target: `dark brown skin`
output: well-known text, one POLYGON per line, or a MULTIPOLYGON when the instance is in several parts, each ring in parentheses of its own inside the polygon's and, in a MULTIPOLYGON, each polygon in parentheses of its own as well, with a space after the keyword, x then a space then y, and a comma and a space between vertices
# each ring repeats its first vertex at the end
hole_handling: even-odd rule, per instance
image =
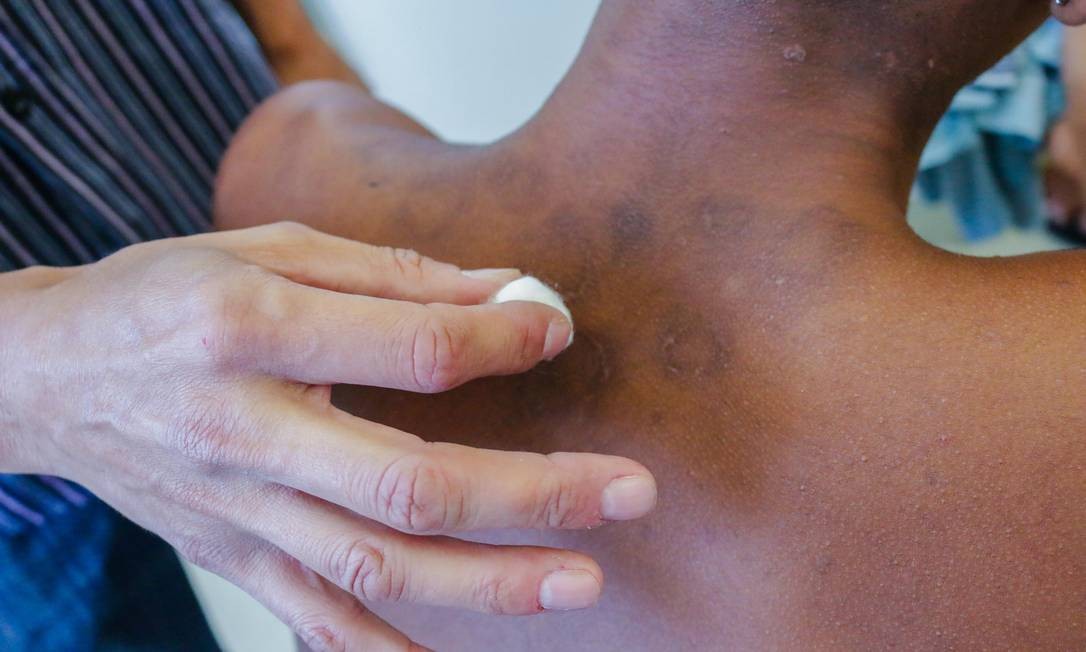
POLYGON ((448 611, 376 607, 417 640, 440 650, 1086 649, 1086 341, 1072 325, 1086 319, 1086 256, 1076 252, 991 261, 956 257, 927 246, 910 233, 903 216, 920 147, 952 94, 1040 23, 1048 5, 1030 0, 992 4, 973 0, 917 0, 865 10, 858 2, 712 3, 664 0, 605 3, 580 61, 540 115, 518 134, 485 149, 449 146, 403 128, 386 107, 342 85, 322 84, 289 89, 254 115, 222 169, 217 206, 219 225, 230 228, 288 218, 365 241, 411 247, 468 266, 518 266, 560 287, 577 319, 578 340, 559 360, 525 376, 477 382, 447 395, 424 397, 343 389, 338 400, 353 411, 434 439, 496 448, 597 451, 633 457, 652 468, 661 489, 658 512, 643 522, 573 535, 491 534, 485 539, 578 546, 599 560, 607 574, 608 592, 597 610, 505 620, 448 611))
POLYGON ((366 89, 365 84, 358 75, 323 38, 312 24, 299 0, 232 0, 232 3, 242 16, 259 42, 264 54, 280 82, 286 85, 316 79, 335 80, 366 89))

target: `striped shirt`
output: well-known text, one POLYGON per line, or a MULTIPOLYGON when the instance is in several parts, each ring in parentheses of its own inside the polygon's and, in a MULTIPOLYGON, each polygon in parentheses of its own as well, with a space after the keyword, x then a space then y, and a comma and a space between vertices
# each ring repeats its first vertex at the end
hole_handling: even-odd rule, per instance
MULTIPOLYGON (((199 232, 208 229, 215 170, 232 134, 254 106, 276 89, 275 81, 252 34, 226 0, 4 0, 0 2, 0 273, 37 264, 65 266, 92 262, 132 243, 199 232)), ((31 526, 39 526, 90 499, 82 489, 56 479, 0 475, 0 535, 15 534, 31 526)))
MULTIPOLYGON (((201 232, 209 227, 214 174, 231 135, 254 107, 277 88, 257 42, 227 0, 0 0, 0 272, 38 264, 65 266, 93 262, 131 243, 201 232)), ((82 488, 57 478, 0 475, 0 650, 51 650, 198 651, 218 649, 172 551, 158 538, 127 521, 82 488)))

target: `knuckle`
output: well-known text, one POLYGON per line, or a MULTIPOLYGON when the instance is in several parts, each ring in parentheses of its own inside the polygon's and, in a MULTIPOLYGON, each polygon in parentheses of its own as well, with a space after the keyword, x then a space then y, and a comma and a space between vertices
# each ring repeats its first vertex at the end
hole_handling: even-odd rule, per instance
POLYGON ((462 364, 463 366, 464 336, 461 330, 448 319, 440 316, 430 316, 418 326, 412 336, 411 353, 411 367, 415 384, 420 391, 428 393, 437 393, 449 390, 459 385, 463 379, 462 364))
POLYGON ((189 563, 209 571, 218 572, 228 568, 234 556, 228 547, 205 535, 191 535, 184 538, 174 546, 178 554, 189 563))
POLYGON ((234 281, 226 281, 217 277, 200 284, 190 295, 190 319, 202 332, 201 343, 209 360, 217 365, 230 363, 234 360, 239 344, 246 341, 248 324, 238 299, 239 293, 234 281))
POLYGON ((458 494, 444 469, 425 454, 413 454, 401 458, 389 465, 376 484, 376 505, 379 516, 389 526, 408 533, 424 533, 447 530, 458 520, 462 511, 462 500, 457 499, 458 494))
POLYGON ((222 401, 211 399, 202 399, 167 430, 167 443, 186 458, 201 464, 212 465, 220 465, 232 458, 240 420, 238 416, 226 407, 222 401))
POLYGON ((427 258, 413 250, 393 247, 388 247, 384 249, 393 267, 399 275, 409 280, 421 280, 425 275, 427 264, 427 258))
POLYGON ((174 478, 157 480, 150 488, 157 494, 182 507, 193 514, 217 521, 229 520, 232 515, 228 505, 229 499, 224 499, 223 492, 208 483, 200 481, 194 481, 188 477, 181 479, 174 478))
POLYGON ((572 482, 568 479, 563 478, 558 474, 553 472, 546 475, 544 479, 539 483, 536 494, 535 511, 533 522, 554 529, 567 529, 579 526, 582 520, 581 516, 584 511, 578 503, 577 494, 572 482))
POLYGON ((220 353, 224 351, 223 340, 232 325, 229 322, 232 315, 228 308, 231 303, 230 293, 227 285, 218 277, 212 277, 201 283, 190 293, 189 300, 190 313, 193 321, 201 326, 210 337, 204 337, 204 344, 209 347, 209 353, 220 353))
POLYGON ((370 542, 363 540, 351 540, 334 554, 330 565, 333 577, 338 578, 340 586, 362 600, 383 601, 398 601, 403 595, 403 583, 395 578, 387 565, 385 551, 370 542))
POLYGON ((291 628, 308 648, 315 652, 347 652, 347 641, 345 635, 337 628, 328 623, 324 618, 307 614, 293 618, 290 624, 291 628))
POLYGON ((256 265, 246 265, 226 279, 217 278, 202 284, 196 291, 192 320, 202 332, 201 340, 208 360, 214 368, 226 369, 244 364, 267 344, 266 340, 275 333, 273 329, 263 328, 267 319, 261 319, 267 309, 280 310, 282 301, 281 283, 256 265))
POLYGON ((504 576, 486 576, 480 579, 474 587, 473 592, 474 602, 482 612, 494 615, 506 615, 511 613, 510 605, 514 596, 513 586, 504 576))

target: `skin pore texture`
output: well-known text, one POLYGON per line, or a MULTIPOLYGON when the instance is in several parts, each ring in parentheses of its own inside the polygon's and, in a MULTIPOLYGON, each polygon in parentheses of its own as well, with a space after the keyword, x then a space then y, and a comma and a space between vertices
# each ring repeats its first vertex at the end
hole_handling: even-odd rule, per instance
POLYGON ((649 466, 660 484, 659 510, 643 521, 575 534, 481 533, 479 539, 571 546, 595 556, 607 576, 600 607, 581 613, 503 619, 448 610, 373 605, 416 640, 440 650, 969 649, 1083 649, 1086 645, 1086 340, 1072 325, 1086 318, 1086 254, 1073 252, 992 261, 954 256, 918 241, 904 220, 909 188, 922 144, 956 89, 990 65, 1040 23, 1049 7, 1041 1, 779 2, 660 0, 653 2, 605 2, 580 59, 543 110, 524 129, 489 147, 457 147, 432 139, 368 96, 341 84, 311 84, 288 89, 256 113, 234 143, 220 174, 217 222, 226 229, 288 218, 359 240, 410 247, 464 266, 514 265, 558 287, 577 320, 577 340, 559 359, 524 376, 475 382, 443 396, 420 396, 342 388, 340 406, 430 439, 505 449, 593 451, 628 456, 649 466))

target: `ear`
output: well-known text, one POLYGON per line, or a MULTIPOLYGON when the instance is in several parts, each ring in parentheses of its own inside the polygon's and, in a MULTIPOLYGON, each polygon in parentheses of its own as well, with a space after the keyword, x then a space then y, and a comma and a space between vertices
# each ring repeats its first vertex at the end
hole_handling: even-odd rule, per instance
POLYGON ((1086 0, 1067 0, 1066 4, 1061 4, 1055 0, 1053 0, 1053 15, 1059 20, 1065 24, 1075 26, 1086 24, 1086 0))

